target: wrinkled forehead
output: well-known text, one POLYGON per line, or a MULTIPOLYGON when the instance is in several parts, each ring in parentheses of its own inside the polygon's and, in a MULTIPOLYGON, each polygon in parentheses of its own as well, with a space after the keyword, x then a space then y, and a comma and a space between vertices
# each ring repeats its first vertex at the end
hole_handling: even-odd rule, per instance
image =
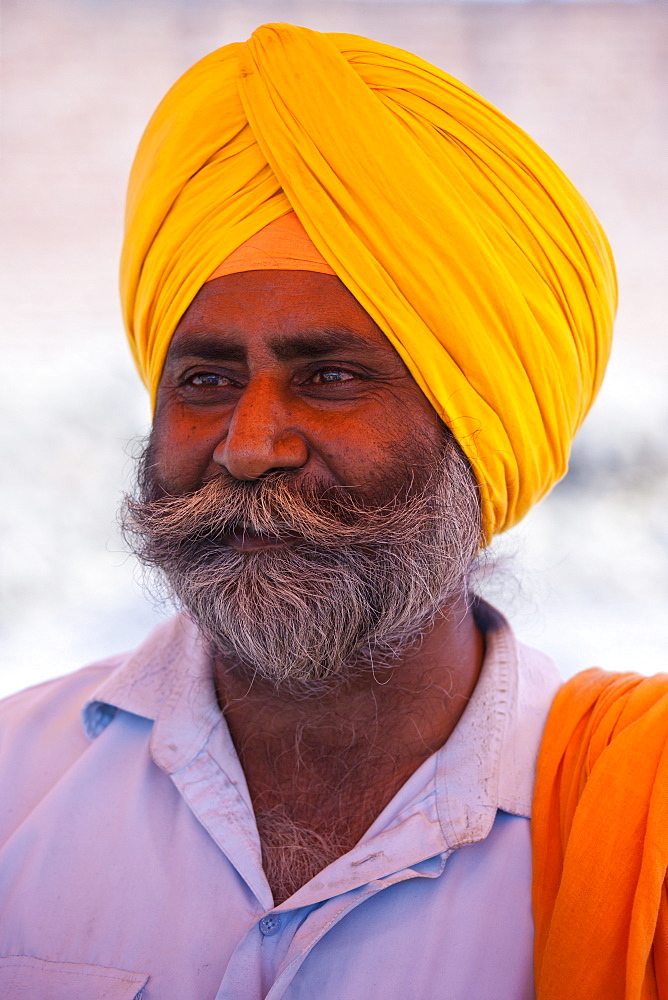
POLYGON ((260 352, 280 362, 289 362, 299 358, 331 358, 338 355, 367 362, 412 378, 399 354, 384 333, 337 276, 322 272, 303 270, 260 269, 227 273, 204 283, 178 325, 171 341, 163 374, 176 362, 190 355, 217 360, 247 361, 250 354, 260 352))
POLYGON ((202 286, 175 330, 168 353, 168 359, 182 353, 195 338, 201 342, 204 334, 215 335, 239 346, 240 351, 260 337, 281 361, 311 349, 313 356, 333 350, 371 349, 400 357, 389 340, 320 254, 295 213, 291 211, 260 229, 223 260, 202 286))

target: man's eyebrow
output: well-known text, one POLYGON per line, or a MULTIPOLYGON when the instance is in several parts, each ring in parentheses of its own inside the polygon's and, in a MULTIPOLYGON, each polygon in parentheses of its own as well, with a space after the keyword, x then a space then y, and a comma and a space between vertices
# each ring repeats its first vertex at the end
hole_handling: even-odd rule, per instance
POLYGON ((269 344, 274 354, 278 360, 291 360, 302 357, 307 358, 316 358, 336 351, 348 349, 362 349, 366 351, 373 351, 378 349, 378 345, 356 333, 348 327, 344 326, 292 334, 284 334, 271 338, 269 344))
POLYGON ((185 358, 195 357, 207 361, 229 361, 246 362, 246 350, 243 345, 232 340, 228 341, 203 333, 185 337, 169 346, 168 361, 179 361, 185 358))
MULTIPOLYGON (((269 346, 276 358, 282 361, 288 361, 300 358, 317 358, 341 350, 360 349, 374 354, 385 353, 381 346, 356 333, 348 327, 343 326, 278 335, 269 339, 269 346)), ((229 338, 201 333, 187 337, 174 344, 169 353, 170 361, 180 360, 186 357, 196 357, 208 361, 228 361, 245 363, 247 359, 246 347, 237 340, 235 334, 230 333, 229 338)))

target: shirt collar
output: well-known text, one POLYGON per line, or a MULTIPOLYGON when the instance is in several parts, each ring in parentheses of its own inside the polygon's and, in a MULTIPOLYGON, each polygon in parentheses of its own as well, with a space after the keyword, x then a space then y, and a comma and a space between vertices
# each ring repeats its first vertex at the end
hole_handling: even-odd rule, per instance
MULTIPOLYGON (((435 804, 447 848, 452 848, 484 838, 490 830, 497 808, 521 816, 530 817, 537 753, 547 712, 561 680, 550 659, 519 644, 505 619, 486 604, 479 604, 485 631, 486 650, 481 674, 464 713, 445 745, 416 771, 382 813, 364 839, 399 821, 425 793, 425 782, 435 791, 435 804)), ((82 713, 84 729, 91 740, 104 730, 119 709, 155 721, 151 742, 151 755, 166 772, 173 773, 194 758, 206 743, 213 729, 224 721, 216 697, 210 659, 192 623, 184 616, 177 616, 159 626, 137 650, 127 655, 91 696, 82 713)))
POLYGON ((140 646, 121 660, 120 664, 94 691, 82 711, 83 726, 89 739, 97 738, 119 710, 151 720, 155 723, 151 739, 151 751, 156 762, 170 774, 190 761, 201 749, 214 727, 220 724, 222 717, 217 701, 210 658, 193 624, 184 615, 179 615, 158 626, 140 646))
POLYGON ((512 630, 502 615, 481 601, 477 616, 485 634, 485 657, 479 678, 465 710, 446 743, 416 770, 376 820, 363 839, 367 842, 408 820, 418 812, 425 818, 437 819, 442 851, 448 851, 484 839, 490 831, 498 809, 530 819, 538 749, 548 711, 561 680, 556 667, 548 657, 517 642, 512 630))
POLYGON ((452 734, 436 756, 436 790, 439 818, 449 849, 484 839, 488 834, 498 810, 529 818, 531 814, 536 759, 549 706, 561 682, 555 666, 548 658, 518 643, 509 625, 502 616, 487 605, 480 604, 484 618, 486 650, 482 670, 468 704, 452 734))

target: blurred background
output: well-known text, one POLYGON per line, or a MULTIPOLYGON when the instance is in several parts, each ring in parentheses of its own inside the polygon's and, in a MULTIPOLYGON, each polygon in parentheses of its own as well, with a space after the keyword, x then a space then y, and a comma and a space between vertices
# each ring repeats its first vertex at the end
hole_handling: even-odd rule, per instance
POLYGON ((117 298, 117 266, 127 174, 141 132, 162 94, 191 63, 215 47, 246 38, 259 23, 284 20, 314 28, 363 34, 414 51, 478 90, 528 131, 566 171, 598 213, 616 253, 621 290, 617 337, 606 383, 575 445, 570 474, 524 522, 496 544, 497 565, 481 582, 486 594, 511 617, 520 637, 554 655, 564 676, 591 665, 648 673, 668 669, 668 390, 668 183, 668 6, 657 2, 441 2, 437 0, 292 0, 5 0, 2 11, 3 77, 3 390, 0 396, 2 447, 2 570, 0 695, 134 646, 169 609, 153 607, 142 594, 139 570, 124 552, 114 521, 120 496, 133 477, 132 457, 149 427, 149 406, 126 347, 117 298))

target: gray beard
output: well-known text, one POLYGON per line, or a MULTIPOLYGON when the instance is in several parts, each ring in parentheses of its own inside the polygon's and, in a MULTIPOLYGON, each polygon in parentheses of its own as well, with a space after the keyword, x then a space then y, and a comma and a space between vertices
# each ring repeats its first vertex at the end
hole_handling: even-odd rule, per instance
POLYGON ((338 681, 388 666, 417 646, 436 618, 465 593, 467 577, 479 547, 481 534, 478 489, 466 458, 448 432, 439 455, 421 453, 419 467, 396 460, 386 479, 398 485, 387 498, 363 496, 359 489, 296 481, 294 472, 272 472, 253 482, 235 481, 225 472, 192 494, 170 497, 155 476, 150 444, 140 462, 138 497, 125 497, 121 519, 127 541, 145 567, 157 571, 175 605, 187 613, 211 648, 231 668, 297 695, 320 693, 338 681), (221 536, 238 526, 273 535, 289 530, 302 536, 296 545, 238 553, 221 536))

